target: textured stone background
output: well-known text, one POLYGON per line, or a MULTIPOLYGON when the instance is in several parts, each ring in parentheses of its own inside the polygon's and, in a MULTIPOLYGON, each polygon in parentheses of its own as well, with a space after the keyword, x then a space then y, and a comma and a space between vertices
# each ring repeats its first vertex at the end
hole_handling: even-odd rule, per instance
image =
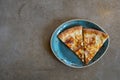
POLYGON ((0 0, 0 80, 119 80, 120 78, 120 24, 120 0, 0 0), (91 20, 95 22, 101 26, 109 33, 111 41, 110 46, 108 50, 101 60, 90 67, 89 67, 82 69, 74 69, 66 66, 57 60, 53 54, 52 53, 49 44, 50 37, 53 31, 63 22, 75 18, 86 19, 91 20))

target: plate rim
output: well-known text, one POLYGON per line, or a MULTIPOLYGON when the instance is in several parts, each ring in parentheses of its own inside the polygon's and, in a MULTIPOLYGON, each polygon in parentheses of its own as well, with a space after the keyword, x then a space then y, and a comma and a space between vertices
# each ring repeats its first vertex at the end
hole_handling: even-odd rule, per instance
POLYGON ((53 37, 57 30, 59 30, 63 24, 64 25, 66 23, 67 23, 78 20, 81 21, 86 21, 92 23, 96 25, 102 30, 106 33, 109 34, 105 31, 107 30, 105 30, 99 25, 93 21, 92 20, 84 19, 71 19, 69 20, 68 20, 59 25, 54 31, 51 36, 50 41, 50 45, 52 52, 58 60, 67 66, 74 68, 85 68, 91 66, 100 60, 106 53, 109 47, 110 43, 110 37, 109 35, 108 41, 108 45, 105 51, 104 52, 98 59, 91 63, 87 65, 78 67, 79 66, 75 66, 69 65, 67 64, 56 55, 55 52, 52 47, 52 41, 53 37))

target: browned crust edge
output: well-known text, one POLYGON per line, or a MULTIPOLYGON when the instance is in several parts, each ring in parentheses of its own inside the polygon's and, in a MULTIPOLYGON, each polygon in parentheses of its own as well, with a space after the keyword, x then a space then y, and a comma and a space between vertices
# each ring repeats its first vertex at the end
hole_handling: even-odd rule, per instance
POLYGON ((101 35, 105 38, 108 38, 109 36, 109 35, 101 31, 94 29, 88 28, 84 28, 83 31, 83 33, 94 33, 100 35, 101 35))
POLYGON ((64 37, 68 34, 74 33, 73 32, 78 30, 78 31, 82 30, 82 26, 76 26, 65 30, 58 35, 59 38, 63 38, 64 37))

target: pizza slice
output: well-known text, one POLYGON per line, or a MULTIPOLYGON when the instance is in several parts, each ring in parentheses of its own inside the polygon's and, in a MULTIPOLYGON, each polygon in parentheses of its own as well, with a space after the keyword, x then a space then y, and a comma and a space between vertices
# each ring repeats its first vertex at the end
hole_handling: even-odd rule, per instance
POLYGON ((84 54, 83 41, 82 28, 82 26, 76 26, 68 29, 67 29, 59 34, 58 37, 64 44, 65 42, 65 45, 67 45, 82 61, 83 63, 84 61, 84 54))
POLYGON ((83 35, 84 39, 84 49, 85 59, 85 63, 88 64, 93 58, 102 46, 109 36, 105 33, 94 29, 90 29, 88 28, 86 29, 87 28, 83 29, 84 37, 83 35))

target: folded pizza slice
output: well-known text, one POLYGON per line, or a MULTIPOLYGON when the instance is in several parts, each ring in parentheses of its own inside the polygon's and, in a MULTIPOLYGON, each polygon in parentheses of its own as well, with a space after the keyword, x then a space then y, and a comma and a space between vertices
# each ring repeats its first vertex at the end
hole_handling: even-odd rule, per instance
POLYGON ((61 41, 73 51, 82 61, 83 63, 84 61, 84 54, 83 41, 82 28, 82 26, 77 26, 67 29, 59 34, 58 37, 61 41))
POLYGON ((84 37, 84 49, 85 59, 85 63, 88 64, 93 58, 102 46, 109 36, 107 36, 109 35, 105 33, 94 29, 87 29, 89 28, 85 29, 87 28, 83 29, 84 37))

